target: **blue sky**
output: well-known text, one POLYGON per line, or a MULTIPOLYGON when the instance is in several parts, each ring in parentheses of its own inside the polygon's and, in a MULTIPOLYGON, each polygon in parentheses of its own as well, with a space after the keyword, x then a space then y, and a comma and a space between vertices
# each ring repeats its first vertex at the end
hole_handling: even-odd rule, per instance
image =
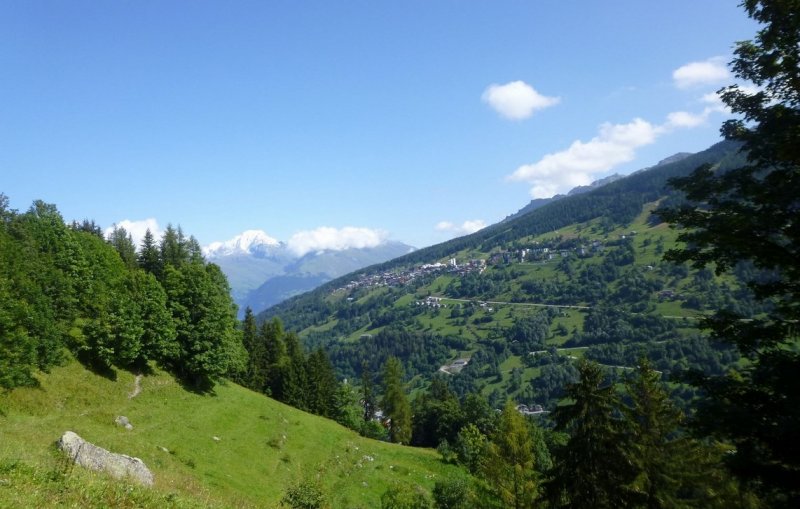
POLYGON ((567 190, 575 183, 639 169, 679 151, 699 151, 719 140, 718 127, 726 115, 708 94, 732 80, 723 73, 734 41, 751 38, 757 28, 731 0, 648 2, 632 0, 606 2, 417 0, 401 1, 286 1, 243 2, 170 1, 68 2, 5 2, 0 8, 0 189, 17 209, 26 209, 35 198, 56 204, 66 220, 92 218, 105 227, 125 220, 180 224, 203 244, 228 239, 248 229, 260 229, 282 241, 329 226, 324 237, 374 233, 421 247, 502 219, 536 197, 567 190))

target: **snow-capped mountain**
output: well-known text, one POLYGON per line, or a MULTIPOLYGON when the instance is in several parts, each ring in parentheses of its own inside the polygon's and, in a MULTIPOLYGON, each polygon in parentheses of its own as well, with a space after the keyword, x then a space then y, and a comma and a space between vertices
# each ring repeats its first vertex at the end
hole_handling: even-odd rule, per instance
POLYGON ((225 242, 214 242, 203 248, 203 253, 207 259, 213 259, 227 256, 242 255, 266 255, 280 249, 285 249, 286 244, 281 242, 265 233, 263 230, 248 230, 225 242))
POLYGON ((218 264, 229 280, 232 295, 242 314, 247 306, 257 313, 292 296, 312 289, 332 279, 370 265, 383 262, 410 252, 415 248, 399 242, 386 240, 385 234, 368 229, 346 228, 338 230, 331 228, 320 228, 316 230, 295 234, 288 242, 279 241, 261 230, 249 230, 226 241, 214 242, 203 248, 203 252, 208 261, 218 264))

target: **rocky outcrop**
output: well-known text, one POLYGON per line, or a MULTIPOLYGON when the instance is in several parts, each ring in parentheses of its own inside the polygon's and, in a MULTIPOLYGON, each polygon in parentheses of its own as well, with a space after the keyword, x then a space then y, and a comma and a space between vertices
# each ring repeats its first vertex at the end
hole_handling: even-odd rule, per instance
POLYGON ((74 463, 86 468, 107 473, 113 477, 120 479, 127 478, 146 486, 152 486, 154 482, 154 476, 141 459, 110 452, 84 440, 74 432, 66 431, 58 442, 58 447, 69 456, 74 463))

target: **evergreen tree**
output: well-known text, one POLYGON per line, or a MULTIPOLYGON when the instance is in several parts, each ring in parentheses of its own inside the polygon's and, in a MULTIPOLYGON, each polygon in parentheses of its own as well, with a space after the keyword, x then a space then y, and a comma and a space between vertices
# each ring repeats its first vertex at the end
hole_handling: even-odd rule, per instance
POLYGON ((537 495, 537 474, 535 470, 532 438, 525 419, 516 409, 510 400, 505 406, 501 415, 497 430, 487 448, 482 470, 488 483, 502 501, 505 507, 511 507, 515 509, 532 508, 537 495))
POLYGON ((582 360, 579 366, 579 382, 568 385, 566 390, 567 398, 573 403, 557 407, 553 415, 556 423, 556 431, 566 432, 569 436, 567 443, 554 450, 554 467, 551 472, 551 478, 546 485, 546 490, 552 506, 557 507, 596 509, 627 507, 631 502, 630 495, 624 487, 633 480, 634 472, 626 457, 622 422, 613 415, 619 404, 613 385, 603 384, 603 373, 597 364, 582 360))
POLYGON ((723 123, 722 132, 727 139, 743 143, 744 166, 725 172, 718 172, 703 166, 688 177, 673 181, 673 185, 685 192, 690 204, 658 212, 662 217, 685 228, 679 235, 683 248, 669 251, 666 257, 677 262, 690 261, 698 268, 713 263, 718 274, 735 267, 742 261, 750 262, 766 276, 749 282, 757 298, 767 303, 768 313, 753 317, 722 309, 705 322, 715 339, 734 343, 750 361, 741 371, 724 376, 697 376, 695 381, 708 396, 697 411, 698 429, 732 443, 736 449, 728 458, 732 471, 768 497, 768 503, 776 507, 800 507, 800 442, 795 437, 800 424, 800 354, 797 348, 800 313, 800 101, 800 3, 796 0, 744 0, 742 4, 750 17, 761 25, 754 40, 737 42, 732 66, 736 78, 756 84, 755 89, 733 85, 721 90, 721 99, 738 118, 723 123))
POLYGON ((186 256, 187 256, 189 262, 194 263, 204 263, 205 261, 202 253, 202 249, 198 241, 194 236, 190 236, 188 240, 185 243, 186 256))
POLYGON ((149 273, 154 275, 159 279, 162 275, 162 268, 161 257, 159 248, 156 243, 153 235, 149 228, 148 228, 142 241, 137 259, 139 267, 149 273))
POLYGON ((289 373, 289 363, 284 340, 283 326, 277 317, 272 320, 263 322, 259 332, 259 339, 264 349, 264 362, 256 365, 257 369, 265 369, 266 385, 262 391, 280 401, 285 401, 285 388, 288 383, 289 373))
POLYGON ((334 414, 333 418, 340 424, 355 431, 361 431, 363 422, 362 406, 359 403, 359 394, 346 379, 338 385, 336 392, 336 402, 334 408, 334 414))
POLYGON ((286 366, 284 384, 284 402, 290 405, 303 410, 308 410, 309 406, 308 375, 306 369, 306 357, 298 336, 294 332, 290 332, 284 335, 284 342, 286 346, 286 366))
POLYGON ((94 235, 102 239, 104 237, 102 228, 92 220, 84 219, 80 222, 74 220, 70 225, 72 229, 76 231, 80 231, 94 235))
POLYGON ((383 380, 385 389, 381 405, 385 414, 390 420, 389 437, 392 442, 409 444, 411 440, 411 409, 404 388, 402 363, 395 357, 389 357, 384 367, 383 380))
POLYGON ((319 348, 308 355, 306 372, 308 377, 307 384, 307 394, 308 408, 311 412, 325 417, 332 418, 336 417, 336 401, 338 389, 338 383, 333 368, 328 357, 322 349, 319 348))
POLYGON ((137 261, 136 248, 131 235, 123 227, 114 225, 114 226, 108 238, 108 242, 116 249, 126 266, 131 269, 137 266, 137 261))
POLYGON ((367 362, 362 362, 361 381, 363 412, 363 420, 366 422, 370 422, 374 418, 377 405, 377 401, 374 389, 374 378, 367 362))
POLYGON ((245 310, 245 315, 241 325, 242 329, 242 342, 245 349, 248 353, 248 360, 247 369, 244 377, 243 384, 251 389, 261 392, 265 391, 266 387, 266 375, 268 364, 266 357, 266 352, 265 343, 260 339, 255 316, 249 306, 245 310))
POLYGON ((434 377, 428 390, 416 398, 413 405, 413 445, 429 447, 435 447, 444 440, 451 444, 455 442, 458 431, 464 425, 464 417, 458 400, 449 388, 446 381, 440 377, 434 377))
POLYGON ((179 267, 189 261, 188 251, 186 245, 186 240, 180 226, 176 229, 170 224, 168 224, 160 243, 160 260, 163 267, 168 265, 174 267, 179 267))
POLYGON ((638 505, 650 509, 659 509, 696 506, 695 501, 683 499, 695 490, 693 485, 702 483, 701 476, 707 472, 697 472, 698 461, 694 450, 701 446, 679 432, 683 421, 683 415, 674 405, 659 381, 659 373, 655 372, 647 359, 641 358, 635 376, 625 381, 626 394, 630 397, 630 406, 623 406, 622 410, 627 422, 627 453, 637 474, 632 484, 631 497, 638 505))

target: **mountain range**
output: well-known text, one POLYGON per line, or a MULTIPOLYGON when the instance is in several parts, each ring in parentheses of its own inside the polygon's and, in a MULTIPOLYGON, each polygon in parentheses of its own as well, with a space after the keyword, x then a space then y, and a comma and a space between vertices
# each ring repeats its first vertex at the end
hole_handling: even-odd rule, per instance
POLYGON ((255 312, 259 312, 288 298, 313 289, 330 280, 370 265, 383 262, 411 252, 416 248, 398 241, 382 241, 376 245, 365 247, 343 247, 336 249, 330 248, 314 250, 301 249, 274 238, 260 230, 248 230, 228 241, 212 243, 204 248, 205 258, 219 266, 228 278, 233 298, 242 313, 247 306, 255 312))
MULTIPOLYGON (((394 259, 414 251, 413 247, 398 241, 382 241, 376 246, 313 250, 306 252, 270 236, 262 230, 248 230, 227 241, 212 243, 204 248, 204 254, 208 260, 219 265, 228 278, 234 299, 239 307, 241 316, 247 306, 257 313, 292 297, 314 289, 331 280, 357 270, 394 259)), ((515 213, 504 219, 501 224, 513 220, 551 203, 565 198, 586 193, 626 177, 619 174, 614 174, 595 181, 588 185, 575 187, 566 194, 560 194, 549 198, 535 199, 515 213)), ((678 162, 693 154, 681 152, 664 159, 655 165, 639 172, 678 162)))

